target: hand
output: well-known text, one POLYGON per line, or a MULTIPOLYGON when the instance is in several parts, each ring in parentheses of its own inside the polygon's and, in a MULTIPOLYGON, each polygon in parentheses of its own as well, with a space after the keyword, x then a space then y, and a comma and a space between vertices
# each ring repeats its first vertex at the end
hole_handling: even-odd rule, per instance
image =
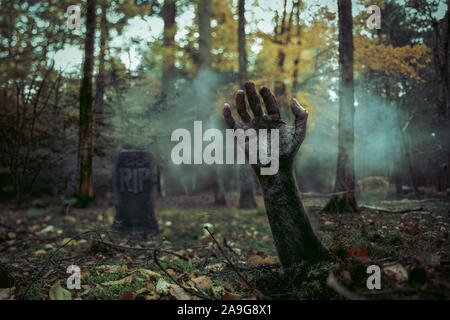
MULTIPOLYGON (((237 128, 247 129, 252 128, 256 130, 257 135, 259 135, 259 129, 279 129, 279 158, 280 170, 284 171, 292 169, 293 162, 299 148, 305 137, 308 112, 302 107, 301 107, 297 100, 293 99, 290 106, 291 110, 295 117, 294 126, 289 126, 281 119, 280 110, 276 99, 268 87, 264 86, 260 88, 259 92, 263 99, 268 114, 264 114, 259 96, 256 91, 254 83, 248 81, 245 85, 245 94, 243 90, 238 90, 235 97, 236 108, 241 119, 244 125, 242 127, 236 123, 232 116, 230 106, 225 104, 223 110, 223 115, 229 129, 239 129, 237 128), (253 120, 247 111, 245 100, 246 95, 250 107, 254 116, 253 120)), ((260 163, 251 166, 255 169, 256 174, 260 176, 259 168, 265 166, 260 163)), ((256 141, 246 141, 246 157, 248 158, 248 143, 256 143, 256 141)))

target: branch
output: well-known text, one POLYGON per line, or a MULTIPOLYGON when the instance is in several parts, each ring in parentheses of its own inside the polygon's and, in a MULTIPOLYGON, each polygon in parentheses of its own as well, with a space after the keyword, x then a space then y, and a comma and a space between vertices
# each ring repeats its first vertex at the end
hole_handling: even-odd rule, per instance
POLYGON ((254 291, 257 291, 237 269, 235 266, 225 253, 224 251, 218 242, 209 230, 207 226, 204 227, 204 228, 209 234, 217 246, 219 250, 225 258, 232 268, 243 281, 254 291))
POLYGON ((409 209, 393 210, 385 208, 374 206, 367 205, 363 205, 359 207, 361 208, 368 209, 368 210, 372 210, 389 213, 403 213, 417 211, 423 211, 423 209, 422 207, 418 207, 409 209))

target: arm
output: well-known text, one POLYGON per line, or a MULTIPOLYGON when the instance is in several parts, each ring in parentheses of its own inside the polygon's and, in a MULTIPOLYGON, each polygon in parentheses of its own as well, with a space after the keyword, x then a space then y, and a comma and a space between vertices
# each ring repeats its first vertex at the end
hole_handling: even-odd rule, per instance
MULTIPOLYGON (((302 203, 293 170, 294 159, 305 136, 307 119, 307 112, 293 99, 290 108, 295 117, 294 126, 289 126, 282 120, 276 99, 267 87, 261 87, 260 92, 268 114, 263 113, 260 100, 253 83, 249 82, 245 84, 245 91, 239 90, 236 95, 236 107, 239 115, 244 124, 243 129, 253 128, 259 133, 258 129, 279 129, 279 171, 273 175, 261 175, 260 169, 264 166, 260 163, 252 165, 262 187, 265 206, 278 255, 284 269, 288 269, 302 262, 312 263, 329 258, 329 252, 321 243, 313 231, 302 203), (254 116, 253 120, 248 113, 245 102, 245 95, 254 116)), ((226 104, 223 111, 225 120, 229 128, 241 128, 232 117, 230 107, 226 104)), ((247 141, 245 148, 248 157, 248 144, 256 141, 247 141)))

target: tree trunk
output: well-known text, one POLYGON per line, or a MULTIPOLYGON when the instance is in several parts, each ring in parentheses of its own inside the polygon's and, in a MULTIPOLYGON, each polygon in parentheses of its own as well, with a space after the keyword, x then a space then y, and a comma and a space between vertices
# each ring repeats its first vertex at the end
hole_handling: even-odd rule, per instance
POLYGON ((353 212, 357 211, 357 206, 355 196, 354 152, 354 114, 355 110, 354 105, 353 68, 353 45, 351 0, 338 0, 339 24, 339 65, 340 69, 339 104, 338 147, 338 156, 335 185, 334 189, 335 193, 342 192, 346 193, 333 196, 323 210, 330 212, 353 212))
POLYGON ((177 29, 175 21, 176 15, 176 0, 165 0, 162 10, 162 17, 164 22, 163 39, 163 43, 165 50, 163 61, 162 82, 162 96, 164 102, 169 95, 173 94, 174 87, 175 69, 175 36, 177 29))
POLYGON ((251 168, 247 165, 241 165, 239 173, 240 185, 240 189, 239 208, 244 209, 252 209, 258 207, 255 199, 255 195, 252 175, 253 175, 251 168))
POLYGON ((93 73, 94 51, 94 46, 96 23, 96 0, 87 0, 86 26, 85 47, 85 51, 83 67, 83 76, 80 89, 80 104, 79 127, 78 165, 78 182, 76 195, 84 204, 93 199, 94 194, 92 165, 93 153, 93 139, 94 129, 92 81, 93 73))
POLYGON ((102 12, 101 14, 100 29, 100 46, 99 63, 99 67, 96 82, 95 107, 95 119, 96 125, 103 125, 104 115, 104 102, 105 80, 105 59, 106 43, 108 36, 107 16, 106 15, 107 8, 105 4, 102 4, 101 8, 102 12))
POLYGON ((199 0, 198 7, 198 17, 199 39, 199 61, 198 65, 199 69, 210 69, 212 64, 212 59, 211 52, 212 48, 211 21, 211 0, 199 0))
MULTIPOLYGON (((298 67, 300 59, 300 54, 297 54, 297 55, 294 61, 294 66, 292 74, 292 81, 291 96, 295 98, 298 90, 298 75, 299 71, 298 67)), ((301 31, 300 20, 300 0, 295 1, 297 2, 293 2, 293 6, 292 11, 296 10, 295 13, 295 23, 296 29, 297 43, 298 47, 301 43, 300 38, 301 31)))
MULTIPOLYGON (((239 0, 238 5, 238 57, 239 61, 238 80, 240 88, 244 90, 244 83, 248 80, 247 69, 247 56, 246 47, 245 24, 245 0, 239 0)), ((240 191, 239 208, 247 209, 257 208, 254 191, 253 180, 251 169, 247 164, 239 165, 239 185, 240 191)))
POLYGON ((216 168, 218 167, 214 168, 214 173, 216 182, 216 186, 214 192, 215 204, 218 205, 226 205, 225 188, 225 186, 223 176, 223 172, 222 168, 216 168))
POLYGON ((447 9, 445 17, 442 22, 443 26, 442 38, 443 60, 441 67, 442 85, 441 83, 443 99, 445 104, 445 117, 442 117, 441 131, 443 131, 441 135, 443 147, 442 158, 440 168, 441 168, 442 184, 440 189, 445 192, 450 186, 450 146, 448 136, 449 136, 450 102, 450 98, 449 94, 450 90, 449 73, 449 47, 450 19, 449 15, 450 9, 450 0, 447 0, 447 9))
MULTIPOLYGON (((212 57, 211 52, 212 48, 211 19, 212 14, 211 9, 211 0, 199 0, 198 5, 198 17, 199 39, 199 50, 198 73, 206 72, 204 73, 210 72, 212 63, 212 57)), ((223 172, 215 166, 213 168, 214 172, 213 176, 216 181, 215 185, 216 185, 214 192, 215 204, 220 205, 225 205, 226 203, 224 181, 222 176, 223 172)), ((203 95, 199 100, 199 105, 200 107, 212 105, 212 97, 210 94, 211 90, 204 90, 209 93, 203 95)), ((204 83, 204 87, 210 84, 204 83)), ((210 77, 205 77, 206 81, 210 77)))
MULTIPOLYGON (((437 177, 437 186, 439 191, 445 191, 449 183, 445 177, 448 176, 448 168, 450 159, 448 137, 449 103, 450 105, 449 96, 448 58, 448 51, 449 43, 448 39, 449 27, 449 8, 447 8, 446 17, 440 21, 432 21, 434 46, 433 47, 433 59, 435 68, 436 80, 436 100, 438 115, 438 126, 437 135, 438 141, 441 145, 441 151, 438 156, 437 163, 440 172, 437 177)), ((447 1, 447 6, 450 6, 450 1, 447 1)))
POLYGON ((247 82, 247 57, 246 46, 245 23, 245 0, 239 0, 238 5, 238 55, 239 65, 238 76, 239 85, 242 89, 246 80, 247 82))
POLYGON ((415 194, 417 195, 419 194, 418 185, 417 179, 412 165, 411 156, 410 146, 407 140, 406 134, 402 128, 401 138, 402 138, 403 153, 404 152, 408 165, 408 170, 410 177, 411 183, 415 194))

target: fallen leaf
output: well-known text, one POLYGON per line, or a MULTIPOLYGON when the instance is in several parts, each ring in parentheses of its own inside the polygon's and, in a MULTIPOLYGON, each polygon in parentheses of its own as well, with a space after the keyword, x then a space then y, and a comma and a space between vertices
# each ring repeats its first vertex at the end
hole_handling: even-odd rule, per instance
POLYGON ((220 286, 214 286, 212 289, 213 294, 216 296, 222 296, 225 291, 224 287, 220 286))
POLYGON ((115 273, 121 270, 121 267, 118 265, 101 265, 95 268, 98 269, 105 271, 103 272, 111 273, 115 273))
POLYGON ((101 284, 102 286, 119 285, 126 284, 130 284, 132 281, 132 277, 131 275, 122 279, 114 281, 110 281, 102 283, 101 284))
POLYGON ((136 291, 134 290, 128 290, 123 293, 119 299, 120 300, 134 300, 134 298, 136 291))
POLYGON ((216 264, 212 264, 205 266, 205 268, 204 269, 208 271, 212 271, 217 272, 222 270, 224 265, 223 263, 214 263, 216 264))
POLYGON ((353 258, 361 262, 365 262, 370 261, 369 255, 365 249, 360 247, 354 247, 346 249, 346 253, 347 257, 353 258))
POLYGON ((47 233, 53 230, 54 228, 54 226, 50 225, 46 227, 39 232, 42 233, 47 233))
POLYGON ((176 275, 176 272, 172 269, 167 269, 168 274, 172 276, 176 275))
POLYGON ((240 297, 234 294, 230 293, 228 293, 228 292, 224 294, 221 298, 221 300, 241 300, 240 297))
POLYGON ((143 275, 149 280, 153 280, 161 278, 161 276, 160 274, 150 270, 146 269, 138 269, 137 271, 141 273, 143 275))
POLYGON ((260 265, 264 265, 273 264, 277 263, 277 258, 275 257, 268 257, 264 258, 259 255, 255 255, 257 254, 250 256, 248 260, 247 261, 247 265, 252 266, 250 267, 255 267, 260 265))
POLYGON ((176 298, 178 300, 190 300, 190 296, 186 293, 184 289, 178 286, 179 285, 172 284, 170 287, 170 294, 176 298))
POLYGON ((145 287, 143 288, 142 288, 138 290, 135 292, 137 296, 138 295, 141 294, 145 292, 148 292, 149 290, 149 289, 145 287))
POLYGON ((164 278, 159 278, 156 287, 156 292, 159 294, 167 294, 169 292, 170 284, 165 281, 164 278))
POLYGON ((421 233, 421 229, 419 225, 417 224, 415 224, 409 231, 408 233, 411 235, 417 235, 421 233))
POLYGON ((77 241, 71 238, 65 238, 60 241, 61 246, 62 245, 73 246, 77 245, 77 241))
POLYGON ((160 296, 155 292, 152 293, 152 294, 145 297, 146 300, 156 300, 160 298, 160 296))
POLYGON ((41 249, 36 251, 33 253, 36 255, 42 255, 47 253, 45 250, 41 249))
POLYGON ((274 264, 278 263, 278 258, 274 256, 270 256, 272 257, 268 257, 264 258, 263 264, 274 264))
POLYGON ((225 287, 228 291, 234 291, 234 289, 232 285, 228 283, 227 284, 226 282, 225 287))
POLYGON ((81 276, 81 280, 85 280, 90 277, 91 274, 90 273, 88 270, 84 270, 86 271, 82 271, 81 276))
POLYGON ((60 281, 57 281, 50 289, 49 294, 50 300, 72 300, 72 296, 70 292, 66 289, 65 289, 61 286, 60 281))
POLYGON ((193 278, 191 281, 199 288, 204 291, 208 291, 212 289, 213 283, 210 277, 206 276, 199 276, 201 277, 193 278))
POLYGON ((396 263, 394 264, 388 265, 383 267, 384 272, 389 276, 395 277, 394 278, 398 281, 404 281, 408 280, 408 274, 407 270, 400 264, 396 263))

